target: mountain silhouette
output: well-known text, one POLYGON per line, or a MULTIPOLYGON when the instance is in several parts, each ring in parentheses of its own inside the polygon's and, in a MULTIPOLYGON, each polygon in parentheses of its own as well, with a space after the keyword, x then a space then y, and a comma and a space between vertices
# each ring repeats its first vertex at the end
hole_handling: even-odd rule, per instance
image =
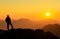
MULTIPOLYGON (((60 22, 56 20, 50 19, 46 19, 42 20, 35 22, 37 21, 33 21, 29 19, 25 18, 22 18, 18 20, 12 20, 13 27, 16 28, 22 28, 35 29, 42 29, 40 28, 44 27, 44 25, 57 23, 60 24, 60 22)), ((0 29, 6 29, 6 24, 4 20, 1 21, 0 19, 0 29)))
POLYGON ((49 32, 44 32, 44 30, 38 29, 34 30, 30 29, 12 29, 8 31, 6 30, 0 30, 0 39, 60 39, 51 33, 49 32))
POLYGON ((23 19, 22 17, 22 19, 15 21, 13 21, 14 26, 16 26, 16 28, 20 28, 18 27, 23 28, 29 28, 33 29, 36 23, 28 19, 23 19))
POLYGON ((50 31, 52 33, 56 36, 60 38, 60 25, 58 24, 49 24, 47 25, 42 28, 46 31, 50 31))

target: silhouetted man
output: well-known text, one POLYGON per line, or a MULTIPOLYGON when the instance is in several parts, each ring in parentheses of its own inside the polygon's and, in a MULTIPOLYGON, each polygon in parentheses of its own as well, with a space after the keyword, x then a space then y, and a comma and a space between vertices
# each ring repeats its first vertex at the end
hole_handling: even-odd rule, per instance
POLYGON ((5 20, 7 24, 7 28, 9 31, 9 26, 10 24, 13 30, 13 24, 12 26, 11 20, 9 16, 8 14, 5 20))

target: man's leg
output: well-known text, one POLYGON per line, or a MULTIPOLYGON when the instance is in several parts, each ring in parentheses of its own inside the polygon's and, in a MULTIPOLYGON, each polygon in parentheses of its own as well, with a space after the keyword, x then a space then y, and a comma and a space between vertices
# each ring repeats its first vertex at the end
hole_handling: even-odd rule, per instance
POLYGON ((9 31, 9 24, 7 22, 7 28, 9 31))
POLYGON ((13 26, 11 22, 10 24, 13 30, 13 26))

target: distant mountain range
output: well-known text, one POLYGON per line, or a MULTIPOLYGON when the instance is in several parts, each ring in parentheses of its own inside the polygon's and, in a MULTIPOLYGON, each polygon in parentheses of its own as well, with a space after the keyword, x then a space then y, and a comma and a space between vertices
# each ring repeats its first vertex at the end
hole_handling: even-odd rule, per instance
MULTIPOLYGON (((16 28, 28 28, 35 29, 39 29, 43 27, 48 24, 52 24, 56 23, 60 24, 60 22, 56 20, 48 19, 41 20, 36 22, 37 21, 33 21, 29 19, 23 19, 23 18, 19 20, 12 21, 12 23, 15 29, 16 28)), ((0 29, 6 29, 6 25, 5 21, 1 20, 0 21, 0 29)))
MULTIPOLYGON (((55 35, 59 37, 60 37, 60 27, 59 23, 60 25, 60 21, 50 19, 46 19, 38 21, 38 22, 27 19, 23 19, 23 18, 19 20, 12 21, 13 26, 15 27, 13 28, 20 28, 25 29, 23 28, 28 29, 44 29, 45 31, 49 31, 55 35)), ((6 25, 5 21, 1 20, 0 21, 0 29, 6 29, 6 25)))
POLYGON ((47 25, 42 28, 46 31, 50 31, 52 33, 56 36, 60 38, 60 25, 58 24, 49 24, 47 25))
MULTIPOLYGON (((12 21, 12 23, 15 29, 16 28, 28 28, 35 29, 39 29, 43 27, 48 24, 52 24, 56 23, 60 24, 60 22, 56 20, 48 19, 41 20, 36 22, 37 21, 33 21, 29 19, 24 19, 22 18, 19 20, 12 21)), ((0 29, 6 29, 6 25, 5 21, 0 21, 0 29)))

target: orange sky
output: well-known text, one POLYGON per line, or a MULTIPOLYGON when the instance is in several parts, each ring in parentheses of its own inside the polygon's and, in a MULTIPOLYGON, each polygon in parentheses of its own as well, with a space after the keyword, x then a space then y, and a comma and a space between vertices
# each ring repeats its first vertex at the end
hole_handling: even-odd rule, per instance
POLYGON ((46 19, 45 13, 48 12, 49 12, 53 15, 50 17, 48 18, 50 19, 53 19, 51 18, 55 19, 59 19, 60 21, 60 0, 0 0, 0 19, 3 20, 5 19, 7 14, 9 14, 11 18, 11 19, 16 20, 20 19, 21 18, 26 18, 34 20, 47 19, 48 19, 47 17, 46 19))

